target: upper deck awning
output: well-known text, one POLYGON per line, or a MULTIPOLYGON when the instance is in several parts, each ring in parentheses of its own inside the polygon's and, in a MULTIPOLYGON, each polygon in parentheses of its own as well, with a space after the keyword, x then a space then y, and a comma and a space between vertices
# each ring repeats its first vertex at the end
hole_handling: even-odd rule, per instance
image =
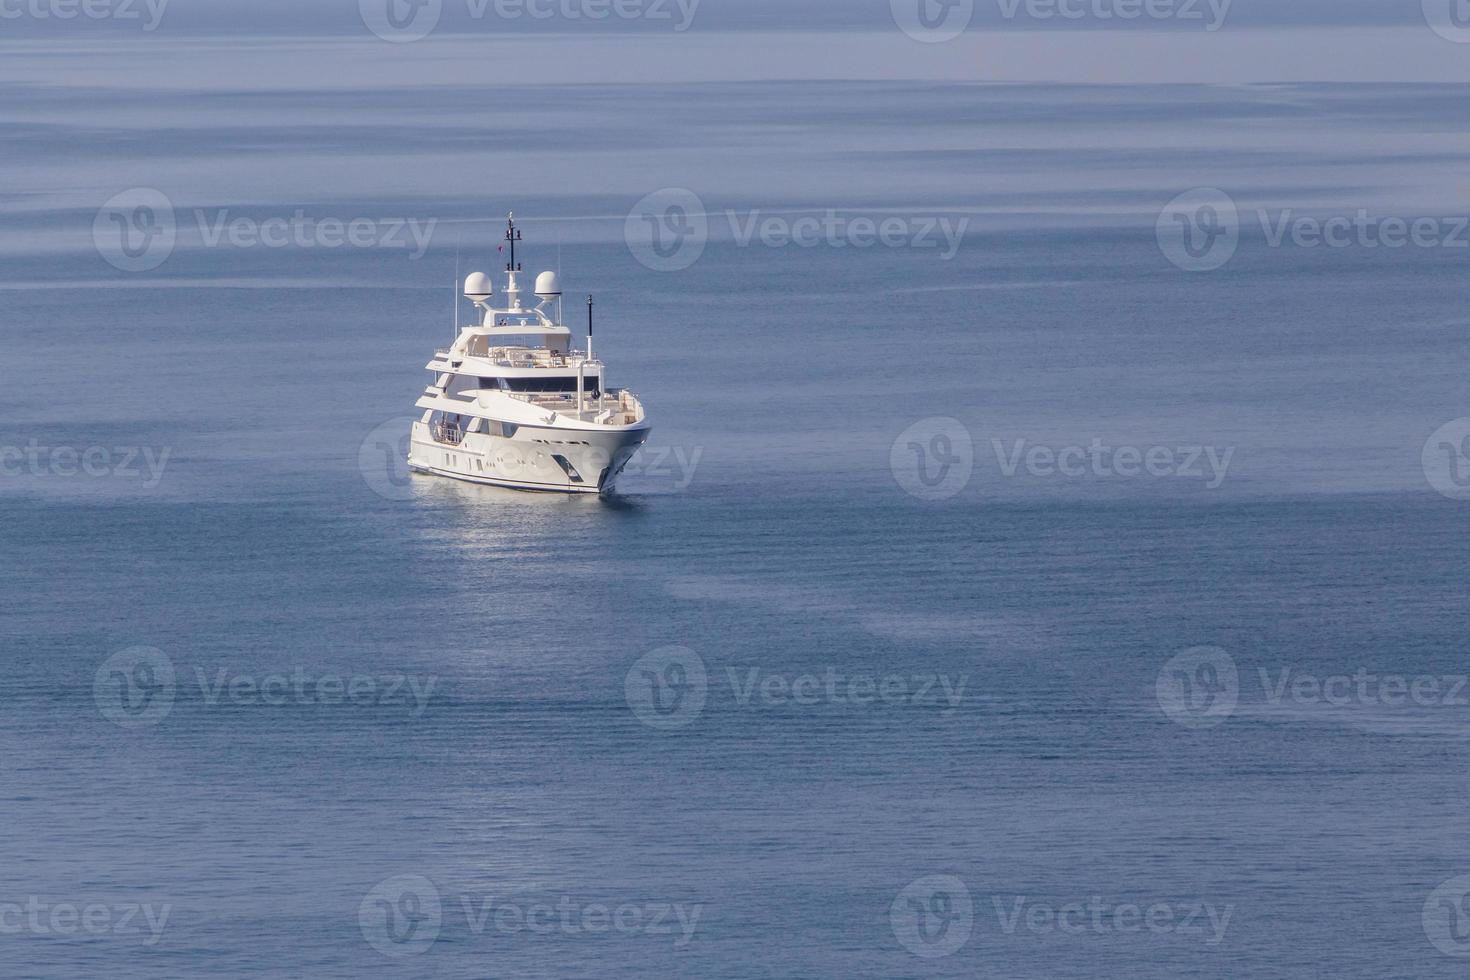
POLYGON ((563 325, 523 324, 514 324, 500 325, 491 326, 477 326, 465 328, 465 332, 472 336, 501 337, 524 336, 555 336, 562 337, 571 335, 571 329, 563 325))

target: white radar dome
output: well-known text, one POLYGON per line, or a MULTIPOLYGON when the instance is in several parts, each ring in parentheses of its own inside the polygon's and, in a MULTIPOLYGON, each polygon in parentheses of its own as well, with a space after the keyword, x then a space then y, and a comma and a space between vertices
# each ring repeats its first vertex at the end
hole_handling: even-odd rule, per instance
POLYGON ((464 296, 478 302, 488 300, 493 292, 492 283, 489 277, 485 273, 475 272, 467 277, 464 284, 464 296))
POLYGON ((549 299, 561 296, 562 292, 557 274, 551 270, 538 275, 535 286, 535 294, 541 299, 549 299))

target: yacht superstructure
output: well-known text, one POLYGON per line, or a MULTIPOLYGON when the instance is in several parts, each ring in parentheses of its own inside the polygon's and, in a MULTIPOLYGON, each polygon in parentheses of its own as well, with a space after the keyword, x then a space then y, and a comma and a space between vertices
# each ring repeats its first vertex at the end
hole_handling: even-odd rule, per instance
POLYGON ((585 350, 572 349, 572 332, 561 320, 561 287, 555 272, 543 272, 535 279, 533 306, 522 303, 521 269, 514 257, 521 235, 510 216, 506 238, 509 254, 503 305, 494 306, 491 278, 475 272, 464 281, 464 293, 484 315, 481 323, 460 329, 453 346, 438 351, 426 367, 435 377, 415 405, 424 412, 412 427, 408 465, 415 471, 517 489, 577 493, 606 493, 636 450, 646 441, 650 430, 642 403, 631 392, 606 385, 605 365, 594 357, 592 338, 592 298, 588 296, 588 323, 585 350))

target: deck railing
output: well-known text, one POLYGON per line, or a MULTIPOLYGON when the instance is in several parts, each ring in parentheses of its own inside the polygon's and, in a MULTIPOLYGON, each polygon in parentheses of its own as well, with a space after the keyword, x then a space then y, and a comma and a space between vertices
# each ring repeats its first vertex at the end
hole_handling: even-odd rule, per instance
POLYGON ((452 349, 439 349, 435 351, 435 359, 441 361, 461 360, 467 357, 486 360, 497 366, 517 368, 532 368, 536 367, 561 369, 574 368, 579 363, 577 359, 566 354, 552 355, 543 351, 516 351, 508 353, 506 348, 492 348, 488 350, 469 350, 455 353, 452 349))
POLYGON ((456 426, 448 425, 442 421, 430 426, 430 434, 435 442, 445 445, 458 447, 463 443, 464 432, 456 426))
POLYGON ((548 410, 584 421, 596 421, 603 413, 611 412, 615 416, 604 424, 629 425, 637 421, 635 407, 626 392, 618 391, 614 393, 604 393, 599 397, 584 396, 582 413, 577 413, 577 399, 575 393, 539 393, 505 392, 511 397, 548 410))

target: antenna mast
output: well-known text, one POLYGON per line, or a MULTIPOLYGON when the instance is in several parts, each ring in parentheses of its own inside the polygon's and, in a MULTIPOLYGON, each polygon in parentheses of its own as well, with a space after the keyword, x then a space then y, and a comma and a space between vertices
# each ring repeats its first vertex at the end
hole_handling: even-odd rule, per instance
POLYGON ((521 240, 521 233, 514 227, 513 212, 508 215, 508 229, 506 233, 506 241, 509 242, 510 260, 507 266, 507 272, 519 272, 522 268, 515 262, 515 243, 521 240))
POLYGON ((504 239, 509 243, 510 259, 506 269, 507 275, 507 292, 511 310, 520 310, 519 291, 517 275, 521 270, 520 265, 515 262, 515 245, 521 238, 521 233, 515 228, 513 212, 508 215, 508 229, 504 239))

